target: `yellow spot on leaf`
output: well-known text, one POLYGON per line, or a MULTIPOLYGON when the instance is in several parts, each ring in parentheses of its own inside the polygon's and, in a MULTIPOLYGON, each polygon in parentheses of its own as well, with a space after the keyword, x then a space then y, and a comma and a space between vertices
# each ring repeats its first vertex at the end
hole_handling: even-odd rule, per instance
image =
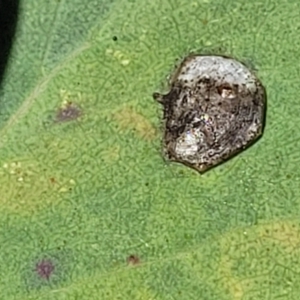
POLYGON ((223 287, 231 294, 232 299, 239 300, 243 299, 245 295, 250 293, 254 290, 260 288, 259 283, 266 281, 268 272, 271 272, 276 263, 275 260, 280 262, 281 257, 278 257, 278 253, 282 253, 282 258, 285 264, 293 265, 293 257, 299 257, 300 230, 300 226, 299 222, 295 222, 288 220, 277 221, 245 229, 240 229, 230 232, 222 237, 220 241, 221 247, 221 259, 219 263, 219 278, 222 278, 223 287), (241 274, 235 270, 241 263, 244 265, 240 270, 241 274), (274 260, 274 266, 270 265, 274 260))
POLYGON ((156 135, 156 131, 154 127, 149 121, 147 118, 133 109, 129 107, 124 107, 124 108, 118 111, 114 114, 114 118, 117 122, 121 130, 131 130, 135 132, 138 136, 146 140, 152 140, 154 139, 156 135))
POLYGON ((119 61, 121 65, 126 66, 130 63, 130 60, 128 55, 123 52, 119 50, 115 50, 115 51, 111 49, 107 49, 106 51, 106 55, 111 56, 117 60, 118 61, 119 61))
POLYGON ((29 158, 22 161, 8 161, 3 163, 3 168, 0 168, 0 175, 1 179, 0 192, 1 197, 0 201, 1 209, 10 213, 16 213, 20 215, 30 215, 50 205, 53 206, 55 203, 60 202, 57 192, 63 189, 67 192, 75 185, 72 181, 61 177, 61 175, 57 176, 50 171, 46 170, 44 166, 39 165, 37 162, 33 161, 29 158), (57 184, 53 184, 54 176, 57 184))
POLYGON ((105 54, 108 55, 112 55, 113 53, 113 49, 106 49, 106 50, 105 54))
POLYGON ((71 103, 77 103, 82 102, 83 98, 82 94, 79 92, 75 94, 69 91, 64 89, 60 89, 59 94, 60 100, 61 98, 61 103, 60 108, 63 109, 67 108, 70 104, 71 103))
POLYGON ((101 157, 106 163, 110 163, 114 162, 118 160, 120 156, 120 146, 117 145, 117 146, 110 147, 106 149, 101 152, 101 157))
POLYGON ((123 66, 127 66, 130 62, 130 60, 126 59, 122 60, 121 59, 121 63, 123 66))
POLYGON ((75 185, 75 183, 76 183, 74 179, 70 179, 69 182, 71 185, 75 185))

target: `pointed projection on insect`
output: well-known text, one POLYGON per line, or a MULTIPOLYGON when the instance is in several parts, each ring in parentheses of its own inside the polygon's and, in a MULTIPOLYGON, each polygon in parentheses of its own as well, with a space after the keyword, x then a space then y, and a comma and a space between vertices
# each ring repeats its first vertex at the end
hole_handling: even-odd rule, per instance
POLYGON ((164 95, 157 93, 152 94, 154 98, 163 105, 164 123, 164 133, 163 140, 165 153, 169 160, 178 162, 193 168, 202 173, 236 155, 258 139, 263 133, 266 105, 266 91, 260 82, 242 63, 230 58, 218 56, 191 55, 185 58, 170 80, 170 90, 168 94, 164 95))

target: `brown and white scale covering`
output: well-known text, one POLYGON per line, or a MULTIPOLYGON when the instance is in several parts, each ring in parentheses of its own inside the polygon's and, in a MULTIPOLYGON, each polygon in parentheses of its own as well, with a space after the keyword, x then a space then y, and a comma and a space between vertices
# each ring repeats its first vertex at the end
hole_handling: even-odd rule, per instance
POLYGON ((186 57, 170 79, 170 92, 165 95, 154 93, 153 97, 163 105, 164 121, 164 152, 170 160, 179 162, 191 167, 202 173, 235 155, 257 140, 263 134, 266 104, 266 96, 264 87, 252 72, 241 63, 231 58, 220 56, 191 55, 186 57))

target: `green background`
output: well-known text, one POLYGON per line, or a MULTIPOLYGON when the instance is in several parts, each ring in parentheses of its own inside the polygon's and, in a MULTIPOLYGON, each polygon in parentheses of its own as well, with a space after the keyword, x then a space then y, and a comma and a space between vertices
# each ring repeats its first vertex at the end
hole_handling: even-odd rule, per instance
POLYGON ((22 0, 20 4, 16 36, 1 91, 0 148, 0 299, 203 299, 207 300, 300 299, 300 200, 299 105, 300 1, 292 1, 229 1, 151 0, 133 1, 76 0, 70 1, 22 0), (267 121, 264 136, 255 145, 228 162, 202 175, 182 165, 165 161, 161 154, 161 108, 152 98, 152 93, 167 91, 166 78, 173 70, 175 64, 192 51, 230 55, 244 62, 254 69, 266 88, 268 97, 267 121), (72 101, 82 108, 82 116, 77 120, 61 124, 53 123, 53 116, 65 101, 72 101), (52 259, 55 269, 49 281, 39 278, 34 270, 35 264, 42 258, 52 259), (129 255, 138 255, 140 262, 135 265, 126 262, 129 255))

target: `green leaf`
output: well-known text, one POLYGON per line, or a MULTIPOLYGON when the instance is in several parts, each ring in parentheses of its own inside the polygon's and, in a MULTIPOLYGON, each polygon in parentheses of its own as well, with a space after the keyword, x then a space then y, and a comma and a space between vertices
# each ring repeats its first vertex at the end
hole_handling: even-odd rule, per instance
POLYGON ((300 237, 299 156, 299 50, 299 3, 295 1, 196 1, 180 0, 106 1, 86 0, 24 1, 20 2, 15 38, 1 86, 0 153, 1 202, 0 223, 0 299, 219 299, 298 299, 299 291, 300 237), (253 66, 266 88, 268 97, 267 122, 264 137, 248 150, 222 165, 202 175, 182 165, 164 161, 161 150, 161 108, 152 98, 153 92, 166 90, 167 77, 182 58, 192 51, 230 55, 253 66))

